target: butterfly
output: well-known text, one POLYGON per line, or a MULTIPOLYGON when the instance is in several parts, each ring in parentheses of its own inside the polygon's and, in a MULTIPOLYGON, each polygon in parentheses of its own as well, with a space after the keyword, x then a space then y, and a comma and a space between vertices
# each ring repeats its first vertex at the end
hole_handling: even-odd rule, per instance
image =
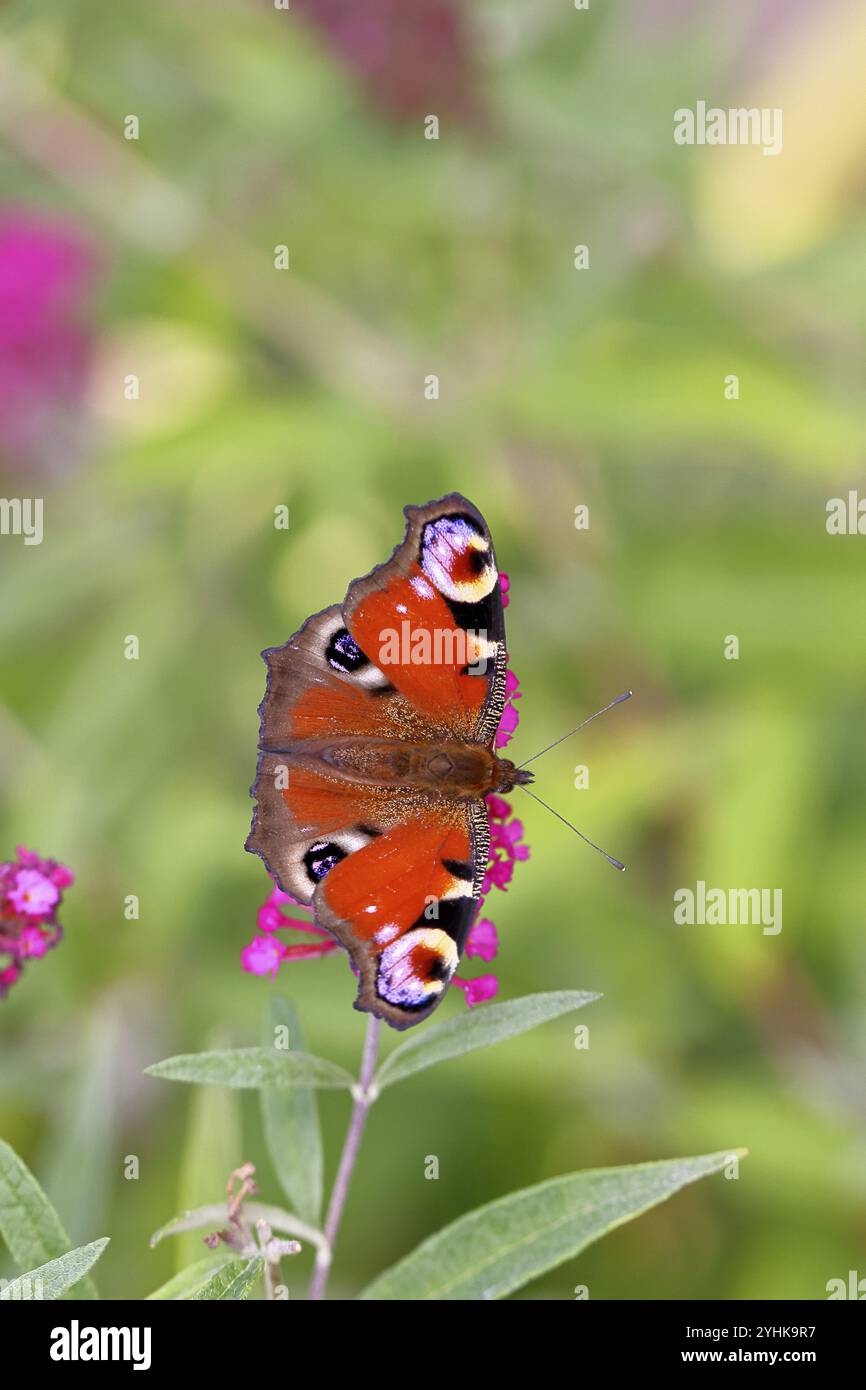
POLYGON ((285 644, 262 652, 269 673, 260 715, 259 760, 251 795, 257 800, 246 848, 260 856, 279 888, 313 909, 315 921, 347 949, 360 981, 355 1006, 402 1030, 424 1021, 441 1001, 458 964, 478 906, 488 859, 490 832, 485 797, 531 781, 533 776, 495 753, 495 737, 505 704, 507 660, 501 587, 490 532, 477 507, 456 493, 421 506, 406 506, 406 537, 386 562, 350 584, 344 600, 312 616, 285 644))

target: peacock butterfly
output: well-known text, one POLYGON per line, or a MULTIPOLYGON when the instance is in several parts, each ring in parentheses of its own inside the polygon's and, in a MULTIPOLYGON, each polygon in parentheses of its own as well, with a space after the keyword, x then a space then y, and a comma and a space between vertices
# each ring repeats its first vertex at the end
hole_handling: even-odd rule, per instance
POLYGON ((262 652, 269 671, 260 714, 259 761, 252 794, 257 800, 246 848, 259 855, 282 890, 313 908, 315 920, 348 950, 360 980, 355 1006, 402 1030, 425 1020, 445 995, 475 916, 488 859, 489 823, 484 797, 531 781, 533 776, 495 753, 495 737, 506 700, 506 656, 502 593, 490 532, 479 510, 458 493, 421 506, 408 506, 406 536, 386 562, 350 584, 344 601, 310 617, 286 644, 262 652))

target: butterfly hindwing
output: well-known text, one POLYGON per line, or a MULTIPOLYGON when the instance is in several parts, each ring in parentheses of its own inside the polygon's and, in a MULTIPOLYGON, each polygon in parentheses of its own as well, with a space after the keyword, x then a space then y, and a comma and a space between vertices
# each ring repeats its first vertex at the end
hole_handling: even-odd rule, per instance
POLYGON ((476 839, 470 807, 464 806, 439 819, 429 813, 402 822, 335 866, 315 892, 316 918, 346 946, 361 977, 356 1007, 378 1015, 400 1030, 426 1019, 442 998, 457 967, 477 908, 475 889, 479 851, 487 851, 476 839))
POLYGON ((363 847, 399 818, 400 808, 391 803, 389 808, 358 795, 354 787, 306 768, 294 766, 282 753, 264 752, 260 757, 257 778, 253 790, 258 800, 247 848, 260 855, 280 887, 300 903, 310 904, 320 880, 337 862, 363 847), (388 810, 387 822, 378 819, 388 810))

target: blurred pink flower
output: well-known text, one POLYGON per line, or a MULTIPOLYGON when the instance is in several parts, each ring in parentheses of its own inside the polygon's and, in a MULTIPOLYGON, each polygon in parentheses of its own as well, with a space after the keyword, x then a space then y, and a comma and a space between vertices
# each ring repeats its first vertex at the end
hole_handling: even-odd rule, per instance
POLYGON ((494 822, 491 826, 491 858, 501 854, 510 860, 525 860, 529 858, 529 847, 522 843, 523 829, 523 824, 521 820, 515 817, 494 822))
POLYGON ((9 207, 0 210, 0 464, 44 473, 61 468, 77 451, 72 423, 79 414, 90 357, 90 334, 85 320, 94 278, 94 257, 81 239, 41 213, 9 207))
POLYGON ((515 862, 529 859, 529 847, 522 842, 524 829, 522 821, 512 815, 510 803, 498 796, 489 796, 487 801, 490 818, 490 838, 489 863, 482 890, 485 895, 494 886, 504 891, 512 880, 515 862))
POLYGON ((30 926, 22 929, 19 939, 19 955, 20 959, 31 958, 29 959, 40 958, 48 951, 48 941, 38 926, 30 926))
POLYGON ((59 900, 59 891, 50 879, 35 869, 23 868, 16 874, 13 886, 8 893, 9 902, 20 912, 30 916, 42 916, 47 915, 59 900))
POLYGON ((455 975, 451 982, 463 990, 467 1004, 470 1008, 479 1003, 485 1002, 496 995, 498 991, 498 978, 494 975, 488 974, 469 980, 464 979, 455 975))
POLYGON ((519 680, 509 668, 506 678, 506 693, 507 699, 496 735, 495 745, 497 749, 504 747, 509 743, 519 723, 519 714, 512 702, 523 697, 519 687, 519 680))
MULTIPOLYGON (((19 868, 35 869, 47 877, 57 888, 62 890, 74 883, 74 875, 68 867, 54 860, 42 860, 37 853, 20 845, 15 848, 19 868)), ((0 866, 0 874, 2 874, 2 866, 0 866)))
POLYGON ((463 6, 451 0, 364 0, 363 6, 356 0, 293 0, 293 8, 322 34, 334 55, 360 83, 368 100, 394 120, 407 120, 433 114, 469 122, 477 119, 476 66, 465 23, 463 6))
POLYGON ((74 881, 71 870, 54 860, 42 860, 37 853, 19 846, 16 851, 16 860, 0 862, 0 999, 4 999, 21 976, 24 962, 42 957, 62 939, 62 929, 55 915, 62 899, 62 891, 74 881))
POLYGON ((494 923, 487 918, 477 920, 470 930, 465 947, 464 953, 467 958, 478 956, 489 963, 496 955, 498 947, 498 934, 494 923))
POLYGON ((241 951, 241 961, 244 971, 258 975, 268 975, 275 976, 283 958, 283 945, 272 936, 258 936, 241 951))
POLYGON ((330 953, 338 948, 338 943, 325 929, 318 926, 312 919, 312 909, 275 886, 266 902, 259 907, 257 914, 257 926, 265 935, 256 936, 241 952, 242 968, 249 973, 275 976, 281 964, 286 960, 312 958, 330 953), (273 933, 286 928, 308 931, 321 938, 319 941, 289 946, 284 945, 273 933), (308 915, 301 918, 287 917, 280 910, 280 905, 291 903, 299 912, 308 915))

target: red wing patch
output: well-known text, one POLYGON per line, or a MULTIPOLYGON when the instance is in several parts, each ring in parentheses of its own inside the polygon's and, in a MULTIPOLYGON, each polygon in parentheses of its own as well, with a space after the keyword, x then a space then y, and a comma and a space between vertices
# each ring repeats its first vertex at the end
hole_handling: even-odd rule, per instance
POLYGON ((450 608, 416 564, 408 576, 396 574, 359 601, 347 621, 353 639, 411 705, 456 731, 470 732, 475 726, 488 690, 486 675, 463 674, 467 666, 476 663, 481 654, 463 629, 456 624, 450 608))
POLYGON ((395 1028, 407 1028, 428 1015, 440 1000, 456 968, 477 906, 472 894, 472 844, 467 823, 447 826, 428 816, 405 821, 334 866, 313 896, 318 918, 349 950, 362 979, 356 1006, 384 1018, 395 1028))

